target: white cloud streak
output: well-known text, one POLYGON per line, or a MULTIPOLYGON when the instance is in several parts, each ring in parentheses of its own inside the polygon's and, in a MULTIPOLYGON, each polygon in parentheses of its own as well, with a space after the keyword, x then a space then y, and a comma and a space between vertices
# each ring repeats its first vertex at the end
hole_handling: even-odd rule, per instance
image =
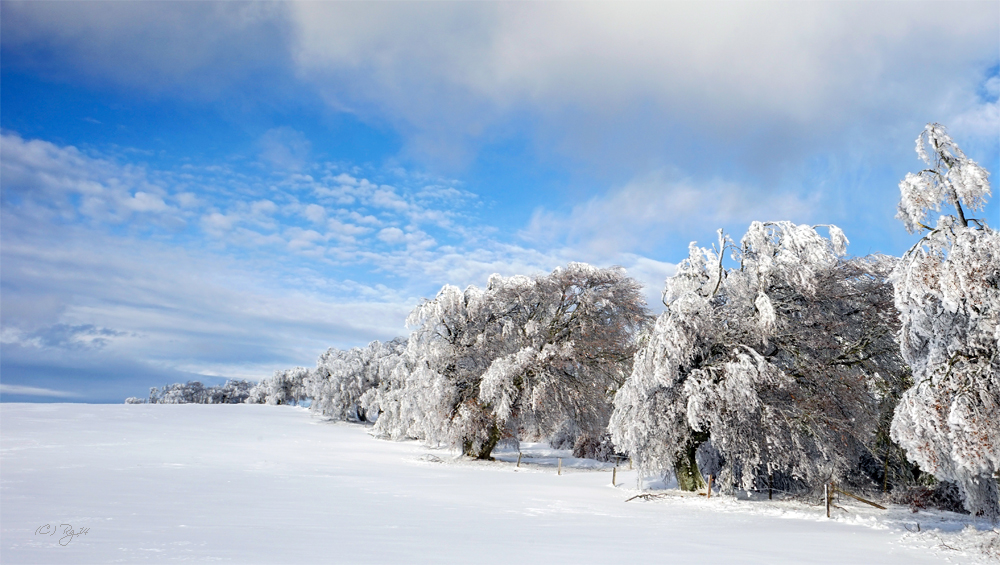
POLYGON ((37 396, 59 398, 70 398, 79 397, 80 395, 74 392, 55 390, 46 388, 18 385, 0 384, 0 394, 24 396, 37 396))
POLYGON ((721 227, 743 228, 753 220, 768 219, 786 219, 806 223, 814 220, 817 195, 803 197, 796 194, 775 192, 759 198, 746 186, 719 180, 700 183, 663 170, 635 179, 602 195, 594 197, 563 212, 544 209, 536 210, 529 224, 519 235, 522 239, 535 245, 564 245, 601 260, 616 256, 623 251, 649 251, 661 246, 666 236, 682 237, 705 232, 711 233, 721 227))

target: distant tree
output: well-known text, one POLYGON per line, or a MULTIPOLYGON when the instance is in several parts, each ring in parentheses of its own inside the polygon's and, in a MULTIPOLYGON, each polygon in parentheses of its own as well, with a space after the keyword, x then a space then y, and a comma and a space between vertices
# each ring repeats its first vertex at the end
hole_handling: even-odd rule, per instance
POLYGON ((600 269, 576 263, 547 275, 530 278, 492 276, 485 290, 471 286, 464 291, 446 285, 435 298, 415 307, 407 322, 413 328, 405 358, 392 374, 392 378, 366 397, 367 406, 380 412, 375 431, 390 438, 411 437, 457 446, 468 455, 487 459, 501 438, 551 434, 568 420, 577 428, 599 434, 605 428, 610 412, 610 398, 629 370, 635 337, 647 316, 637 283, 619 269, 600 269))
MULTIPOLYGON (((248 396, 253 383, 243 380, 231 380, 220 386, 207 387, 198 381, 191 381, 169 385, 165 385, 162 389, 152 388, 149 396, 148 403, 153 404, 186 404, 190 403, 207 404, 224 404, 243 403, 248 396)), ((146 403, 140 399, 128 398, 125 403, 146 403)))
POLYGON ((186 383, 177 383, 170 385, 165 385, 162 389, 152 388, 150 393, 149 404, 177 404, 200 403, 207 403, 207 398, 204 385, 198 381, 189 381, 186 383))
POLYGON ((224 385, 213 387, 206 389, 209 404, 235 404, 244 403, 249 396, 250 391, 255 384, 246 380, 229 380, 224 385))
POLYGON ((402 356, 406 348, 406 338, 397 338, 385 343, 374 341, 364 348, 354 348, 347 350, 331 348, 319 357, 316 368, 305 379, 306 392, 311 399, 311 409, 331 418, 367 422, 367 416, 360 399, 367 391, 376 387, 383 381, 388 379, 392 371, 402 360, 402 356))
POLYGON ((311 370, 301 367, 291 369, 275 371, 272 377, 264 379, 250 390, 245 402, 249 403, 279 405, 295 405, 308 398, 306 387, 306 380, 311 370))
POLYGON ((709 446, 723 457, 722 484, 754 489, 761 478, 774 474, 805 485, 850 476, 863 456, 871 456, 885 397, 906 374, 893 338, 896 324, 887 277, 894 260, 884 256, 844 259, 847 241, 840 229, 829 225, 830 238, 823 238, 813 227, 785 222, 753 223, 738 247, 720 231, 718 244, 710 250, 691 245, 689 256, 668 281, 663 295, 666 308, 640 346, 630 377, 615 396, 610 428, 615 446, 628 451, 644 473, 672 468, 682 489, 695 490, 705 485, 696 460, 699 449, 709 446), (722 258, 731 249, 739 267, 725 268, 722 258))
POLYGON ((958 483, 970 512, 997 520, 1000 514, 996 476, 1000 468, 1000 288, 1000 235, 982 220, 966 217, 966 211, 982 210, 990 193, 987 172, 963 153, 940 124, 932 123, 916 138, 917 155, 929 166, 918 174, 908 174, 900 184, 901 197, 898 216, 909 232, 927 232, 902 258, 892 275, 895 285, 895 303, 901 318, 900 344, 903 356, 912 369, 914 386, 904 393, 892 424, 892 438, 905 448, 909 458, 939 479, 958 483), (951 206, 956 213, 941 215, 933 229, 925 222, 929 210, 940 211, 943 204, 951 206))

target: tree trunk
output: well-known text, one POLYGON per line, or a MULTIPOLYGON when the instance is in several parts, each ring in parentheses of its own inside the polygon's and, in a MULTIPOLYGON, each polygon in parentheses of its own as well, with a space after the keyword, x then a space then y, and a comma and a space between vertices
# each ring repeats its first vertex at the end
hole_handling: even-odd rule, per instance
POLYGON ((674 465, 675 476, 678 482, 678 486, 681 490, 694 492, 707 486, 699 470, 696 459, 696 453, 699 446, 709 439, 709 435, 703 432, 693 433, 682 451, 675 460, 674 465))
POLYGON ((463 449, 464 454, 471 457, 482 460, 493 460, 491 453, 501 438, 501 431, 495 423, 490 429, 488 439, 479 447, 478 452, 475 448, 475 443, 468 440, 464 442, 463 449))
POLYGON ((1000 486, 998 480, 987 474, 976 477, 971 477, 957 482, 963 492, 964 506, 972 515, 987 518, 994 524, 1000 523, 1000 486))

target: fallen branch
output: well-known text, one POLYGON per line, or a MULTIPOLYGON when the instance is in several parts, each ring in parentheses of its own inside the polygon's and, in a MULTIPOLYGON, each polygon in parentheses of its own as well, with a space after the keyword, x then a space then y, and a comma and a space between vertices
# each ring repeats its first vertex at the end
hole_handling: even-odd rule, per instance
POLYGON ((644 493, 633 496, 625 501, 626 502, 639 498, 646 500, 661 498, 668 496, 666 493, 662 494, 644 493))
POLYGON ((834 487, 835 492, 838 492, 842 494, 846 495, 859 501, 870 505, 883 510, 887 510, 887 508, 878 504, 858 496, 848 492, 836 487, 834 487))

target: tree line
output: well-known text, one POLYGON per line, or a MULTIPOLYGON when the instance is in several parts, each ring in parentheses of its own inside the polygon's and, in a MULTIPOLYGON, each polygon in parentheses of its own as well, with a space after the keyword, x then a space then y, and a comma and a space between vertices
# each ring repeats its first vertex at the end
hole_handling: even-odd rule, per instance
MULTIPOLYGON (((415 439, 459 449, 466 455, 486 460, 500 442, 547 441, 586 457, 628 454, 643 473, 672 472, 683 490, 704 488, 703 471, 714 474, 724 489, 754 489, 766 484, 789 490, 806 490, 831 480, 863 489, 909 487, 932 477, 956 488, 966 511, 996 520, 1000 517, 1000 353, 1000 235, 983 220, 966 215, 983 209, 990 190, 987 172, 963 153, 940 124, 928 124, 917 139, 917 152, 927 168, 902 180, 897 218, 921 239, 901 257, 847 255, 847 237, 837 226, 812 226, 783 222, 754 222, 738 241, 721 231, 712 247, 692 246, 663 290, 664 313, 651 317, 636 281, 620 268, 603 269, 576 262, 537 277, 492 275, 484 288, 446 286, 414 309, 406 321, 411 335, 350 350, 329 349, 314 367, 280 371, 243 392, 225 395, 201 392, 199 397, 281 405, 308 402, 312 410, 332 418, 372 423, 374 435, 390 439, 415 439), (946 211, 931 226, 930 213, 946 211)), ((196 395, 165 388, 148 402, 171 402, 196 395)))

